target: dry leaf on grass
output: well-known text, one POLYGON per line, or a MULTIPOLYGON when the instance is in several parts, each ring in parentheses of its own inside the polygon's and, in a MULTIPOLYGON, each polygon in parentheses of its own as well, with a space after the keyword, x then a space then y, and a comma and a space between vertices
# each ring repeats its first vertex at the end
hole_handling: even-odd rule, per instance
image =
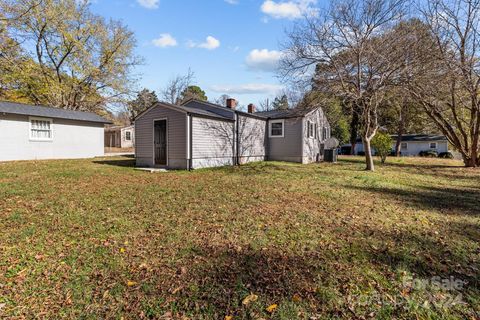
POLYGON ((277 304, 273 304, 269 306, 266 309, 267 312, 272 313, 277 309, 278 305, 277 304))
POLYGON ((251 293, 251 294, 247 296, 242 300, 242 304, 246 306, 247 306, 252 302, 256 301, 258 298, 258 296, 254 294, 251 293))

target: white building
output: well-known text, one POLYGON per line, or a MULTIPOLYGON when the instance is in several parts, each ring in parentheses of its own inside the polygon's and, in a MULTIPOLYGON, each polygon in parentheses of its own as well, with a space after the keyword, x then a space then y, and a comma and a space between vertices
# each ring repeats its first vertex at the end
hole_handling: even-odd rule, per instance
POLYGON ((93 113, 67 110, 63 109, 29 105, 9 102, 0 102, 0 130, 2 137, 0 144, 0 161, 21 160, 87 158, 104 155, 104 127, 109 121, 93 113))
MULTIPOLYGON (((435 151, 439 154, 444 152, 448 152, 448 142, 445 136, 438 135, 418 134, 407 134, 402 136, 401 149, 400 147, 401 156, 418 156, 420 152, 425 151, 435 151)), ((362 141, 358 138, 355 148, 354 155, 364 154, 364 147, 362 141)), ((395 148, 397 136, 392 134, 392 138, 394 141, 392 145, 392 152, 395 148)), ((343 146, 342 149, 346 147, 347 146, 343 146)))

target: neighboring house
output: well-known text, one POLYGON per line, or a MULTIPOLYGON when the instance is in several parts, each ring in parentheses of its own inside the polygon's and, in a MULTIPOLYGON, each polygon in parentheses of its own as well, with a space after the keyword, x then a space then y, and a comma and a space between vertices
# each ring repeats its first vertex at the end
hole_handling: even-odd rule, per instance
POLYGON ((134 125, 124 127, 118 126, 114 126, 105 128, 105 147, 116 148, 133 148, 135 143, 135 134, 134 125))
POLYGON ((104 155, 104 125, 110 122, 93 113, 67 110, 63 109, 8 102, 0 102, 0 131, 2 135, 2 141, 0 145, 0 161, 19 160, 52 159, 87 158, 104 155))
POLYGON ((158 103, 139 115, 135 121, 136 144, 135 149, 137 166, 162 167, 177 169, 190 169, 246 163, 253 161, 274 160, 307 163, 321 160, 323 156, 323 145, 326 139, 330 137, 330 127, 321 107, 298 110, 282 110, 263 112, 255 112, 253 104, 248 106, 249 112, 236 111, 236 101, 228 98, 226 107, 198 100, 190 100, 180 106, 163 103, 158 103))
MULTIPOLYGON (((438 152, 436 153, 448 152, 448 142, 445 136, 438 135, 418 134, 406 134, 402 136, 402 140, 400 150, 402 156, 418 156, 421 151, 427 151, 432 150, 438 152)), ((361 139, 358 139, 355 148, 355 155, 364 154, 364 148, 361 139)), ((397 136, 392 134, 393 142, 392 147, 392 152, 395 148, 397 136)), ((350 145, 346 145, 347 147, 350 145)))

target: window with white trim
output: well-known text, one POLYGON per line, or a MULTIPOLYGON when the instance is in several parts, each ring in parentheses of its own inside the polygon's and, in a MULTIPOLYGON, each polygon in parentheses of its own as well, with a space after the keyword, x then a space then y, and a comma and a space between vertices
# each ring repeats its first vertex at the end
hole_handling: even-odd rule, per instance
POLYGON ((34 117, 30 118, 30 139, 35 140, 52 140, 53 137, 52 132, 52 121, 51 119, 39 118, 32 118, 34 117))
POLYGON ((432 149, 436 149, 437 147, 437 143, 435 142, 431 142, 430 145, 431 150, 432 149))
POLYGON ((130 131, 126 131, 125 134, 125 140, 127 141, 131 141, 131 133, 130 131))
POLYGON ((284 120, 273 120, 270 122, 269 135, 271 137, 284 137, 284 120))
POLYGON ((313 122, 309 121, 307 121, 307 137, 309 138, 313 138, 314 136, 314 126, 313 122))
POLYGON ((408 149, 408 144, 406 142, 402 142, 401 145, 401 150, 405 150, 408 149))
POLYGON ((314 134, 314 138, 317 139, 318 139, 318 126, 316 122, 314 126, 314 132, 315 130, 314 134))

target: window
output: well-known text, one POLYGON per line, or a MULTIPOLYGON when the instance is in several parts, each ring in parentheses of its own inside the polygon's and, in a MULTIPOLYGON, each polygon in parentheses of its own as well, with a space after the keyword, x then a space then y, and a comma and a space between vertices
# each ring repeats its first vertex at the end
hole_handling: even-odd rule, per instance
POLYGON ((316 122, 315 124, 315 126, 314 131, 315 129, 314 136, 316 140, 318 137, 318 126, 316 122))
POLYGON ((307 124, 307 136, 308 138, 312 138, 314 135, 314 124, 310 121, 308 121, 307 124))
POLYGON ((402 142, 401 145, 401 150, 405 150, 408 149, 408 144, 406 142, 402 142))
POLYGON ((432 142, 431 144, 430 142, 430 148, 432 149, 436 149, 437 147, 437 143, 436 142, 432 142))
POLYGON ((284 120, 275 120, 270 122, 270 126, 269 135, 271 137, 284 137, 284 120))
POLYGON ((47 141, 52 140, 53 137, 52 132, 52 119, 38 118, 31 117, 30 120, 30 139, 33 140, 47 141))
POLYGON ((327 138, 327 128, 325 127, 323 127, 322 132, 322 140, 328 139, 327 138))
POLYGON ((125 134, 125 140, 127 141, 131 141, 131 133, 130 131, 126 131, 125 134))

